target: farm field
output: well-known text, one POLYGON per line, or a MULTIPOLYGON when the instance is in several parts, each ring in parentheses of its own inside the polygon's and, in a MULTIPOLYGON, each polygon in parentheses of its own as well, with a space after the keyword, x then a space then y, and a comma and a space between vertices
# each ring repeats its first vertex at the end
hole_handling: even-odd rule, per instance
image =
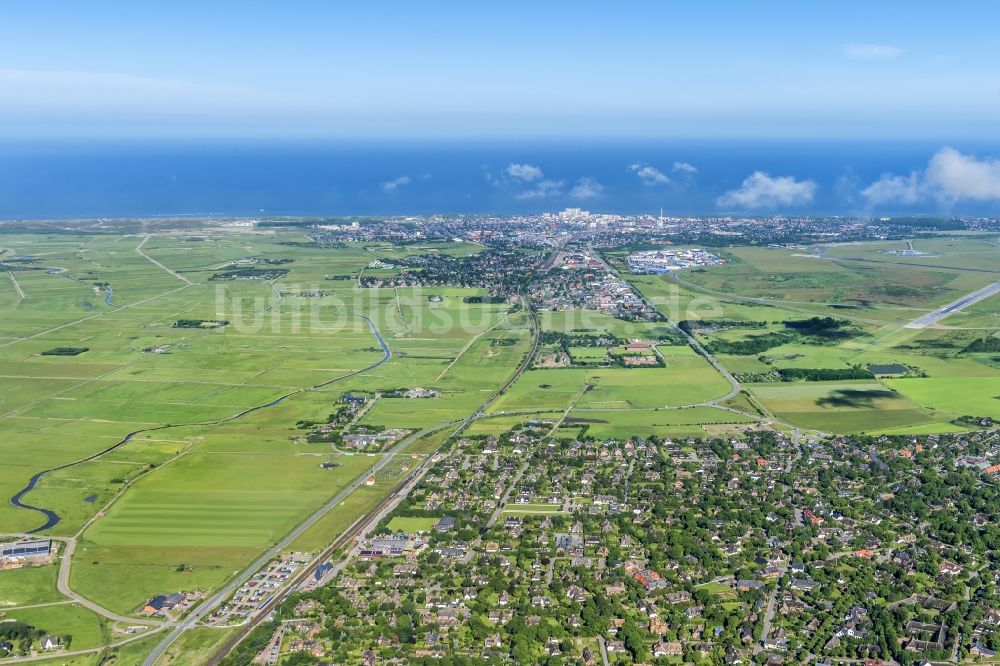
POLYGON ((943 319, 935 329, 903 328, 919 316, 1000 278, 1000 264, 990 235, 921 239, 914 244, 923 255, 890 254, 907 249, 906 242, 832 245, 800 250, 738 247, 726 250, 727 265, 682 272, 679 276, 630 275, 629 280, 672 319, 700 322, 691 331, 722 365, 744 382, 744 388, 778 419, 797 426, 835 432, 921 433, 964 430, 955 420, 962 416, 999 417, 997 354, 969 353, 963 349, 978 337, 987 336, 1000 328, 995 321, 996 295, 943 319), (890 366, 903 367, 907 376, 876 377, 864 389, 848 389, 824 382, 778 381, 776 372, 851 372, 890 366), (825 337, 799 333, 787 325, 819 317, 841 322, 825 337))
MULTIPOLYGON (((816 254, 795 250, 741 247, 729 249, 725 255, 730 261, 725 265, 684 274, 685 280, 708 290, 791 303, 856 305, 866 310, 882 310, 882 316, 905 317, 908 308, 929 309, 947 303, 996 279, 993 273, 966 270, 970 268, 980 269, 990 260, 984 244, 971 240, 950 242, 927 242, 929 252, 940 251, 939 257, 902 257, 880 254, 880 249, 869 249, 869 255, 856 262, 850 246, 840 246, 830 249, 822 248, 816 254)), ((926 242, 920 241, 917 245, 922 248, 926 242)))
POLYGON ((586 434, 598 438, 640 436, 667 436, 681 432, 705 434, 699 426, 709 424, 740 424, 753 423, 751 419, 724 410, 707 407, 692 407, 694 408, 648 411, 638 411, 573 409, 566 420, 566 424, 587 426, 586 434))
POLYGON ((1000 420, 1000 375, 989 377, 966 377, 914 378, 887 380, 886 384, 915 402, 936 409, 975 416, 986 416, 1000 420))
POLYGON ((49 603, 65 600, 56 588, 57 565, 47 565, 43 566, 0 571, 0 611, 12 607, 49 603))
POLYGON ((107 643, 110 637, 109 627, 101 617, 89 610, 77 604, 68 604, 33 608, 13 610, 7 612, 5 619, 12 619, 34 626, 44 627, 51 635, 72 636, 71 648, 82 649, 94 647, 107 643))
POLYGON ((796 426, 830 432, 877 432, 881 429, 933 423, 935 418, 896 392, 877 382, 834 383, 814 382, 788 385, 749 385, 749 389, 765 408, 778 417, 796 426))
MULTIPOLYGON (((339 491, 366 473, 382 455, 357 455, 306 441, 297 423, 326 419, 346 393, 372 394, 402 387, 427 387, 437 394, 427 399, 385 398, 364 413, 360 424, 414 430, 441 426, 467 417, 508 378, 530 347, 532 327, 527 313, 511 313, 508 305, 465 303, 482 289, 360 289, 353 278, 376 256, 397 258, 422 253, 474 254, 483 248, 466 242, 400 247, 385 243, 323 251, 288 244, 305 239, 296 232, 240 233, 212 231, 194 234, 5 236, 2 244, 41 257, 39 269, 16 273, 25 298, 3 292, 14 315, 0 321, 0 452, 6 464, 0 491, 10 498, 36 473, 51 468, 24 497, 24 503, 52 510, 58 521, 47 525, 42 513, 2 503, 0 520, 7 532, 44 528, 42 533, 79 538, 70 580, 73 590, 115 612, 128 615, 153 595, 181 591, 205 593, 223 583, 339 491), (279 259, 285 273, 273 280, 214 280, 233 261, 262 256, 279 259), (43 355, 57 348, 74 348, 75 355, 43 355), (376 330, 392 353, 385 363, 376 330), (138 249, 170 269, 153 265, 138 249)), ((361 487, 292 544, 306 549, 321 549, 390 490, 442 440, 424 439, 378 475, 375 485, 361 487)), ((3 603, 20 605, 63 600, 54 587, 54 567, 1 572, 3 603)))
MULTIPOLYGON (((44 473, 20 500, 0 506, 4 530, 76 539, 69 583, 73 590, 113 613, 132 615, 152 596, 184 591, 208 596, 344 489, 357 487, 283 551, 318 552, 377 504, 446 440, 457 425, 478 412, 529 355, 534 341, 534 318, 515 301, 490 302, 488 290, 447 287, 359 287, 357 278, 376 257, 401 259, 419 253, 473 254, 484 248, 465 242, 403 246, 379 243, 320 249, 298 245, 304 237, 295 229, 263 233, 209 232, 147 235, 8 235, 3 244, 43 256, 39 268, 16 271, 23 298, 8 289, 0 300, 14 315, 0 320, 0 452, 5 464, 0 491, 12 499, 39 471, 44 473), (246 258, 265 257, 282 270, 266 280, 218 278, 246 258), (365 403, 337 426, 345 439, 314 437, 314 431, 360 397, 365 403), (395 431, 394 443, 362 449, 345 436, 395 431), (393 457, 368 486, 360 482, 392 450, 393 457), (416 387, 418 397, 396 397, 416 387)), ((806 252, 756 247, 726 249, 729 264, 668 276, 626 276, 670 321, 628 321, 590 310, 542 311, 537 317, 541 331, 568 335, 569 366, 528 369, 471 423, 465 435, 497 437, 534 418, 557 427, 559 438, 712 437, 765 425, 837 433, 919 434, 968 430, 968 416, 1000 419, 1000 357, 980 346, 993 332, 994 296, 927 329, 906 328, 906 323, 995 279, 992 258, 975 237, 921 240, 929 255, 916 264, 874 245, 812 248, 806 252), (741 385, 742 393, 723 404, 733 385, 675 327, 680 321, 694 322, 685 328, 741 385), (630 354, 656 357, 657 366, 625 367, 623 341, 643 341, 630 354), (585 345, 601 334, 619 339, 608 347, 585 345), (865 374, 868 367, 898 368, 886 374, 865 374), (822 378, 828 372, 862 373, 839 379, 822 378)), ((0 604, 52 631, 74 634, 74 646, 100 645, 114 639, 106 619, 69 601, 56 590, 56 566, 0 572, 0 604)), ((207 652, 224 634, 200 631, 185 635, 163 662, 184 664, 181 649, 207 652)), ((560 513, 558 504, 524 503, 505 506, 508 515, 560 513)), ((387 528, 409 532, 432 530, 436 518, 392 519, 387 528)), ((141 655, 143 640, 119 653, 141 655)))
POLYGON ((221 583, 244 562, 306 517, 311 509, 340 490, 372 464, 366 456, 325 456, 340 465, 334 471, 320 470, 316 455, 236 452, 191 452, 139 483, 88 530, 79 548, 82 558, 74 565, 72 584, 76 590, 118 612, 127 614, 154 595, 178 590, 211 589, 221 583), (271 470, 265 476, 258 473, 265 468, 271 470))
POLYGON ((526 371, 514 386, 489 409, 491 413, 531 410, 554 410, 565 409, 575 402, 578 406, 599 409, 649 409, 668 406, 674 407, 701 403, 724 395, 729 388, 728 383, 702 358, 687 346, 659 346, 658 350, 664 358, 666 367, 628 368, 617 367, 603 368, 561 368, 526 371))

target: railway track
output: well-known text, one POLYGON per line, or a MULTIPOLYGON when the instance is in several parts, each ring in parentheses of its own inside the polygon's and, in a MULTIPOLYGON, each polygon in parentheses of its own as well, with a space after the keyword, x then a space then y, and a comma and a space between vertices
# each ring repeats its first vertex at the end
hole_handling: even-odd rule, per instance
MULTIPOLYGON (((423 475, 441 444, 424 459, 425 460, 374 507, 357 520, 306 567, 294 577, 291 582, 271 599, 254 615, 205 662, 205 666, 218 666, 234 648, 271 615, 275 608, 297 589, 299 585, 311 575, 338 550, 353 541, 372 521, 376 521, 385 509, 398 499, 402 499, 423 475)), ((497 391, 472 414, 461 422, 445 441, 451 440, 482 415, 489 406, 506 392, 530 365, 539 345, 540 329, 536 313, 531 309, 526 298, 522 297, 522 302, 530 315, 532 323, 532 347, 516 370, 497 391)))
POLYGON ((379 501, 377 505, 361 517, 327 547, 315 560, 293 577, 290 583, 262 606, 238 632, 224 643, 206 663, 206 666, 218 666, 235 647, 267 619, 277 606, 286 599, 310 576, 339 549, 352 542, 372 520, 376 519, 392 502, 406 486, 414 480, 415 476, 432 457, 428 457, 420 467, 408 476, 388 495, 379 501))

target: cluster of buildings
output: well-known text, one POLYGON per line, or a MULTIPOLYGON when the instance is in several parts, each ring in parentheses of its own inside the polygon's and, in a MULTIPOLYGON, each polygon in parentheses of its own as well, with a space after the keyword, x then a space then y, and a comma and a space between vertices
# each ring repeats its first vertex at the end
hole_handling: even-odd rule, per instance
POLYGON ((376 431, 368 431, 362 426, 358 426, 359 431, 344 434, 342 438, 342 444, 348 448, 369 452, 380 451, 396 443, 412 431, 407 429, 393 428, 376 431))
MULTIPOLYGON (((630 244, 663 245, 723 246, 733 243, 774 245, 904 239, 918 232, 940 230, 931 222, 922 227, 917 219, 907 220, 905 225, 894 219, 832 216, 680 216, 643 214, 633 215, 594 212, 577 208, 568 208, 559 212, 534 215, 438 215, 419 217, 392 217, 375 220, 318 221, 309 231, 312 245, 332 246, 345 242, 383 241, 409 243, 425 241, 439 243, 460 241, 477 243, 492 247, 552 249, 576 240, 591 242, 597 248, 619 248, 630 244)), ((952 221, 956 229, 1000 231, 1000 220, 993 218, 957 218, 952 221)))
POLYGON ((152 617, 157 617, 172 620, 182 616, 201 595, 185 592, 178 592, 169 594, 159 594, 149 599, 139 611, 139 614, 152 617))
POLYGON ((258 572, 248 581, 239 587, 228 602, 208 616, 207 623, 213 626, 234 624, 249 617, 259 610, 290 582, 291 578, 312 559, 312 555, 295 552, 270 561, 265 568, 258 572))
POLYGON ((531 281, 529 295, 534 309, 542 311, 552 311, 576 309, 595 310, 623 320, 659 321, 663 316, 643 298, 633 286, 602 267, 596 270, 588 268, 582 269, 550 271, 531 281))
MULTIPOLYGON (((358 557, 344 565, 327 589, 301 598, 316 605, 298 621, 326 619, 331 635, 300 645, 338 663, 388 663, 437 657, 477 657, 492 663, 542 663, 557 655, 567 663, 600 664, 602 652, 614 663, 654 663, 661 657, 693 663, 825 664, 837 660, 901 662, 903 652, 914 662, 944 654, 989 656, 1000 643, 1000 571, 989 545, 996 534, 986 506, 1000 507, 1000 497, 979 466, 1000 456, 1000 434, 993 432, 924 437, 832 437, 795 440, 763 428, 716 440, 660 437, 594 440, 583 422, 552 435, 550 422, 534 420, 499 435, 466 436, 440 458, 396 511, 401 515, 449 517, 447 529, 408 534, 379 530, 362 542, 358 557), (962 475, 954 492, 930 479, 941 473, 962 475), (952 525, 971 525, 976 538, 958 537, 952 525), (956 620, 972 630, 953 631, 956 620)), ((294 651, 287 640, 280 653, 294 651)))
POLYGON ((724 260, 706 250, 698 248, 685 249, 655 250, 630 254, 627 258, 627 263, 631 272, 636 274, 657 273, 665 273, 693 267, 702 267, 723 264, 724 260))

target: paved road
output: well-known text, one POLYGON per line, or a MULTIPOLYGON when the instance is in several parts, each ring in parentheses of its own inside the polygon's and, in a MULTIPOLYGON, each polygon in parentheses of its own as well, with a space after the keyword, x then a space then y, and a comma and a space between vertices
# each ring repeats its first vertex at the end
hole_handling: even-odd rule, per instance
POLYGON ((763 651, 763 645, 770 633, 771 626, 775 612, 776 600, 780 586, 781 579, 785 574, 787 568, 783 565, 780 569, 779 578, 774 590, 770 593, 763 621, 762 628, 761 640, 756 643, 753 650, 753 654, 756 655, 763 651))
MULTIPOLYGON (((154 666, 167 649, 183 632, 192 627, 203 617, 223 603, 241 585, 309 528, 322 518, 362 484, 368 474, 362 475, 264 554, 227 585, 201 604, 170 632, 150 653, 143 662, 143 666, 154 666)), ((538 344, 538 325, 533 312, 529 311, 532 316, 534 337, 532 350, 508 381, 470 416, 459 424, 451 437, 459 433, 473 421, 514 382, 527 367, 538 344)), ((448 423, 422 431, 404 439, 378 462, 370 472, 374 473, 386 465, 400 450, 410 444, 416 438, 450 425, 455 422, 448 423)), ((390 359, 391 351, 370 318, 364 317, 385 353, 385 359, 365 370, 375 368, 390 359)), ((400 492, 398 496, 401 500, 405 493, 400 492)))
POLYGON ((599 635, 598 640, 603 666, 609 666, 609 660, 605 641, 603 637, 599 635))
MULTIPOLYGON (((697 404, 701 406, 714 406, 718 403, 727 401, 740 393, 740 385, 730 372, 723 367, 696 339, 681 328, 678 324, 667 317, 669 323, 677 329, 692 348, 703 356, 730 384, 731 388, 729 392, 723 396, 697 404)), ((619 273, 607 263, 601 255, 594 250, 593 246, 587 246, 591 255, 597 257, 609 272, 622 279, 619 273)), ((634 290, 647 305, 656 311, 667 316, 639 290, 633 286, 634 290)))
POLYGON ((0 665, 11 665, 37 661, 47 661, 51 663, 56 659, 87 655, 100 653, 108 649, 115 648, 137 641, 146 639, 158 629, 151 632, 145 632, 130 636, 122 640, 107 645, 84 649, 63 651, 56 653, 47 653, 43 652, 32 656, 22 656, 4 659, 0 659, 0 665))
MULTIPOLYGON (((362 485, 369 473, 360 476, 262 555, 228 584, 200 604, 182 621, 154 648, 143 662, 143 666, 152 666, 178 637, 193 626, 203 617, 218 607, 244 583, 308 529, 321 519, 331 510, 346 499, 348 495, 362 485)), ((392 352, 370 318, 364 317, 383 350, 384 356, 382 360, 364 369, 350 374, 352 376, 380 366, 391 358, 392 352)), ((387 464, 409 441, 405 440, 391 450, 374 465, 370 473, 375 473, 387 464)), ((332 380, 316 386, 326 386, 338 380, 332 380)))
POLYGON ((189 285, 193 284, 189 279, 169 268, 160 262, 144 253, 141 249, 150 238, 150 235, 145 235, 143 239, 135 249, 135 252, 167 273, 189 285))
POLYGON ((270 549, 263 554, 228 584, 203 602, 172 630, 157 647, 152 650, 143 663, 146 666, 153 666, 171 644, 183 633, 194 626, 206 615, 214 610, 229 598, 232 594, 270 561, 276 557, 301 535, 347 498, 351 493, 362 485, 369 473, 376 473, 393 459, 403 445, 396 446, 368 471, 361 475, 307 519, 291 531, 270 549))
POLYGON ((941 308, 917 318, 904 326, 904 328, 917 329, 932 327, 940 320, 958 312, 969 306, 1000 292, 1000 280, 963 297, 941 308))
POLYGON ((718 403, 727 401, 739 394, 741 387, 739 383, 732 374, 719 363, 712 354, 707 351, 696 339, 680 327, 675 325, 675 327, 685 338, 689 345, 704 357, 716 371, 720 373, 730 384, 731 388, 729 392, 723 396, 699 404, 706 406, 714 406, 718 403))
MULTIPOLYGON (((395 507, 399 502, 429 467, 434 453, 428 455, 418 468, 401 486, 381 500, 373 510, 359 518, 338 537, 323 551, 287 582, 284 588, 279 590, 259 608, 256 614, 239 625, 240 629, 236 635, 226 641, 206 663, 207 666, 216 666, 227 656, 230 651, 244 639, 263 621, 271 617, 274 609, 295 589, 302 589, 321 563, 329 560, 337 550, 371 530, 388 510, 395 507)), ((399 444, 395 449, 402 450, 416 439, 448 427, 456 422, 449 422, 415 433, 399 444)), ((326 575, 327 580, 335 574, 330 573, 326 575)))
POLYGON ((19 302, 25 299, 26 297, 15 276, 13 271, 9 271, 9 277, 17 293, 19 298, 19 302))
POLYGON ((76 546, 76 539, 70 538, 64 540, 65 548, 61 562, 57 580, 57 588, 60 593, 92 611, 106 618, 129 625, 168 626, 167 622, 148 619, 138 619, 117 614, 97 604, 75 592, 70 588, 69 583, 72 557, 76 546))
MULTIPOLYGON (((474 421, 483 416, 486 408, 499 398, 524 372, 529 366, 539 344, 540 331, 537 317, 526 299, 522 295, 521 300, 531 317, 533 341, 532 347, 522 362, 508 380, 472 414, 462 420, 446 440, 457 436, 474 421)), ((153 666, 169 644, 184 630, 179 626, 143 661, 143 666, 153 666)), ((398 504, 408 493, 415 486, 420 470, 426 471, 436 450, 427 456, 415 475, 412 483, 405 484, 391 500, 398 504)), ((392 450, 391 455, 408 445, 412 441, 432 432, 454 425, 457 421, 450 421, 414 434, 404 440, 392 450)), ((218 663, 235 644, 212 656, 211 663, 218 663)), ((244 626, 244 636, 249 633, 248 629, 258 623, 263 618, 259 616, 244 626)), ((227 586, 228 591, 217 594, 212 599, 221 596, 223 600, 238 587, 227 586)), ((368 516, 368 521, 364 516, 355 524, 362 523, 367 527, 371 524, 372 516, 368 516)), ((385 514, 383 507, 377 509, 377 513, 374 517, 375 523, 385 514)), ((384 348, 388 349, 372 323, 368 320, 384 348)), ((254 568, 248 569, 250 575, 264 564, 262 563, 254 568)), ((323 513, 327 510, 324 506, 323 513)))
MULTIPOLYGON (((763 649, 763 645, 769 636, 775 612, 776 601, 782 581, 787 571, 787 564, 783 564, 779 569, 779 575, 774 590, 770 593, 763 621, 761 639, 754 647, 753 654, 757 656, 763 649)), ((801 450, 799 443, 801 432, 797 429, 792 432, 792 442, 794 449, 794 454, 786 463, 784 467, 784 473, 789 473, 794 463, 801 458, 801 450)), ((787 485, 785 487, 786 493, 790 490, 787 485)))

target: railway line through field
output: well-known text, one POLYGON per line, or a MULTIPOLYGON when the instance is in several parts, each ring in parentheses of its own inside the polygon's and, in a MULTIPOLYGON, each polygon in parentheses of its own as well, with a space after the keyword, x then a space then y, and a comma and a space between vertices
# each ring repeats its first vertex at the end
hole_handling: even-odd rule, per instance
MULTIPOLYGON (((276 594, 249 620, 242 626, 237 634, 226 641, 206 663, 210 666, 218 666, 229 653, 258 626, 270 616, 275 607, 286 598, 324 562, 340 549, 371 529, 404 498, 420 480, 432 462, 440 444, 435 450, 428 454, 418 467, 391 492, 336 539, 316 558, 294 577, 292 581, 276 594)), ((445 441, 451 440, 484 415, 485 410, 508 390, 530 365, 539 345, 540 328, 536 313, 530 307, 526 298, 522 297, 522 302, 530 315, 532 324, 532 346, 518 367, 499 389, 472 414, 460 421, 450 421, 412 435, 398 445, 390 454, 393 455, 411 442, 457 424, 445 441)), ((142 666, 153 666, 169 645, 185 630, 194 624, 190 619, 177 626, 147 658, 142 666)), ((243 573, 251 576, 271 558, 267 557, 257 561, 261 564, 243 573)), ((227 592, 218 603, 225 600, 236 588, 231 583, 227 592)), ((323 515, 335 506, 333 502, 320 510, 323 515)), ((349 492, 346 488, 342 494, 346 497, 349 492)), ((388 463, 388 456, 381 463, 388 463)))

